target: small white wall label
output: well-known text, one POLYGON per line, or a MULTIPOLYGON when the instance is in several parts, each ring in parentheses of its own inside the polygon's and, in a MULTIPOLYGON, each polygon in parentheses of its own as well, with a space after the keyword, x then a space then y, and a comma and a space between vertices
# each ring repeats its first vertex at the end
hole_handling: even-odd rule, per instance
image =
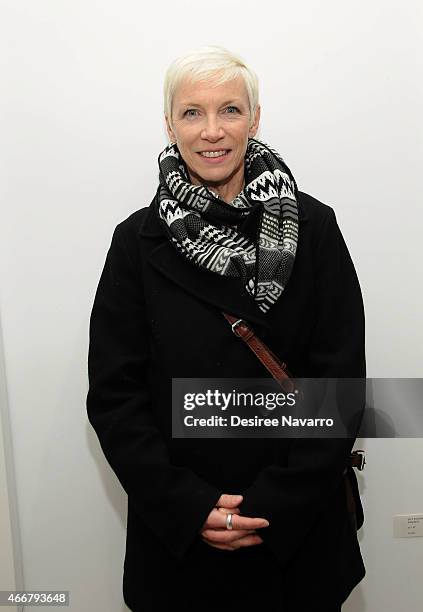
POLYGON ((423 514, 403 514, 399 515, 394 515, 394 536, 399 538, 404 537, 416 537, 423 536, 423 514))

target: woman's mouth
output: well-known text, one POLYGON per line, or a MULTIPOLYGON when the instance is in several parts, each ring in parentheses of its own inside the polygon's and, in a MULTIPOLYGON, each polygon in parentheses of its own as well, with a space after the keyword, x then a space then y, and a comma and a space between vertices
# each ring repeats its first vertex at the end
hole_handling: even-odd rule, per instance
POLYGON ((198 152, 199 156, 207 163, 221 163, 226 160, 231 151, 231 150, 222 149, 217 151, 206 151, 198 152))

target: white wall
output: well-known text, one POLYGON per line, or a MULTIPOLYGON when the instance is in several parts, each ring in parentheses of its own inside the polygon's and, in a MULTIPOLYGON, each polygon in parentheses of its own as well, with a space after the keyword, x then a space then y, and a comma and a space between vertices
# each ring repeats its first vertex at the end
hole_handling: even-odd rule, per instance
MULTIPOLYGON (((0 590, 17 590, 23 588, 23 580, 21 551, 20 532, 18 520, 18 514, 13 452, 10 422, 10 413, 8 406, 4 356, 1 329, 0 324, 0 545, 0 590)), ((17 612, 17 606, 3 606, 3 612, 17 612)))
MULTIPOLYGON (((162 84, 165 68, 175 56, 203 44, 222 44, 240 53, 257 70, 261 85, 262 127, 259 136, 281 152, 302 190, 333 206, 354 260, 364 293, 367 321, 368 377, 420 377, 422 369, 421 206, 422 120, 422 15, 419 0, 400 3, 388 0, 267 2, 244 0, 215 0, 210 4, 184 0, 143 3, 132 1, 96 0, 2 0, 0 42, 5 75, 1 80, 2 215, 0 229, 1 308, 26 589, 70 589, 72 610, 83 612, 95 609, 113 612, 124 609, 121 593, 127 497, 105 461, 86 416, 88 320, 98 279, 115 225, 133 211, 150 203, 157 183, 157 155, 167 142, 162 121, 162 84)), ((368 465, 360 481, 367 518, 359 536, 369 573, 344 606, 347 612, 399 611, 420 612, 423 604, 423 538, 393 540, 392 513, 423 512, 421 478, 423 447, 418 440, 360 440, 356 446, 367 449, 368 465)))

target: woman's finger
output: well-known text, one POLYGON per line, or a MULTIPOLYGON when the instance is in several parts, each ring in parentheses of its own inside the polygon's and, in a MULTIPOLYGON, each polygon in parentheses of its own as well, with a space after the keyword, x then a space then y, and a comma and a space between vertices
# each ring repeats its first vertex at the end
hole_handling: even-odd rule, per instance
POLYGON ((228 494, 222 494, 219 499, 216 505, 218 507, 222 506, 231 508, 231 507, 239 506, 243 499, 243 496, 238 494, 234 495, 228 494))
POLYGON ((221 507, 217 508, 219 512, 221 512, 225 514, 231 513, 234 514, 239 514, 242 512, 238 509, 240 508, 232 508, 234 509, 224 507, 221 507))
POLYGON ((256 532, 253 530, 222 530, 206 529, 201 532, 202 537, 213 542, 220 543, 227 543, 246 536, 247 535, 253 534, 256 532))
POLYGON ((264 541, 257 535, 248 535, 243 538, 236 540, 231 543, 231 546, 236 549, 243 547, 251 546, 260 544, 264 541))
POLYGON ((235 541, 228 544, 224 543, 219 543, 203 538, 203 541, 212 547, 222 550, 231 551, 237 550, 238 548, 252 546, 261 544, 264 541, 258 535, 254 536, 245 536, 235 541))
MULTIPOLYGON (((269 523, 266 519, 262 518, 252 518, 240 515, 233 513, 232 518, 232 530, 243 529, 254 529, 268 527, 269 523)), ((227 516, 220 516, 220 527, 227 528, 227 516)), ((218 513, 221 515, 224 513, 218 513)))
MULTIPOLYGON (((266 519, 246 517, 236 513, 232 513, 232 529, 256 529, 266 527, 270 524, 266 519)), ((210 513, 206 521, 203 526, 203 529, 211 528, 214 529, 227 529, 227 512, 221 512, 219 508, 214 508, 210 513)))

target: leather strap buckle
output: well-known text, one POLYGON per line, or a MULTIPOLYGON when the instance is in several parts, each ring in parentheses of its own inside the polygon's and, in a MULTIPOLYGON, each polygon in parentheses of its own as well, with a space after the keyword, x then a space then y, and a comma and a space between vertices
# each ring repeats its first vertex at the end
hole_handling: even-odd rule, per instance
POLYGON ((356 450, 351 452, 351 458, 353 467, 356 467, 359 471, 363 470, 366 463, 365 456, 365 451, 363 450, 356 450))
POLYGON ((242 320, 244 319, 239 319, 232 323, 231 326, 232 330, 235 335, 240 336, 240 334, 239 334, 235 331, 237 326, 244 321, 242 320))
POLYGON ((254 335, 253 331, 243 319, 239 319, 232 323, 231 326, 233 333, 245 341, 248 341, 254 335), (238 327, 242 325, 244 327, 238 327))

